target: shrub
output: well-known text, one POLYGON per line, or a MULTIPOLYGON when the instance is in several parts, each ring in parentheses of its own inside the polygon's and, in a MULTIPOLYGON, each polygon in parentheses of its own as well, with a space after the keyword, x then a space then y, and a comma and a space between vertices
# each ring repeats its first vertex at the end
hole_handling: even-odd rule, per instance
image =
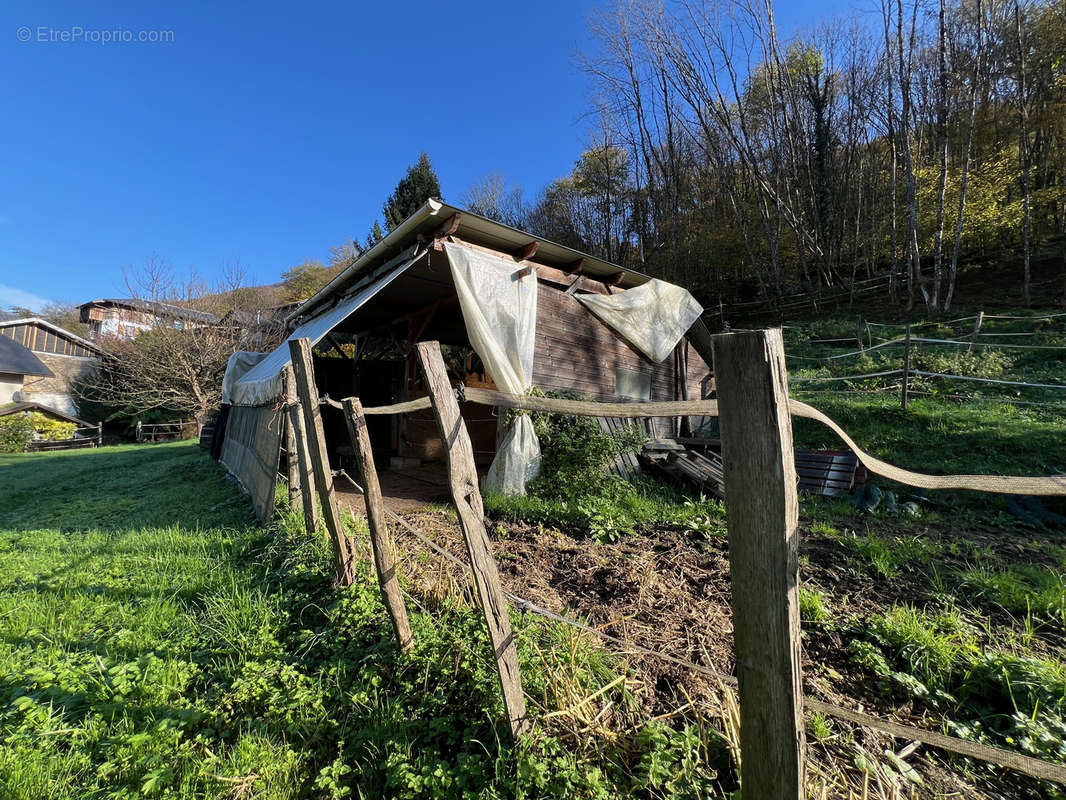
POLYGON ((73 423, 53 419, 39 412, 34 411, 30 416, 33 429, 42 439, 53 441, 73 438, 77 426, 73 423))
MULTIPOLYGON (((543 412, 533 413, 534 428, 540 442, 542 457, 539 477, 528 488, 534 495, 551 498, 573 498, 589 494, 590 488, 601 484, 608 474, 608 465, 619 455, 639 449, 644 444, 645 436, 639 425, 631 424, 613 432, 603 430, 596 418, 543 412)), ((552 396, 576 399, 573 395, 556 393, 552 396)))
POLYGON ((18 453, 23 452, 28 444, 33 438, 35 432, 33 422, 29 416, 16 413, 0 418, 0 452, 9 453, 18 453))
POLYGON ((1003 352, 985 348, 979 348, 973 352, 958 351, 949 353, 929 353, 918 351, 914 354, 914 364, 917 369, 945 374, 963 375, 984 378, 997 378, 1007 373, 1013 365, 1013 358, 1003 352))

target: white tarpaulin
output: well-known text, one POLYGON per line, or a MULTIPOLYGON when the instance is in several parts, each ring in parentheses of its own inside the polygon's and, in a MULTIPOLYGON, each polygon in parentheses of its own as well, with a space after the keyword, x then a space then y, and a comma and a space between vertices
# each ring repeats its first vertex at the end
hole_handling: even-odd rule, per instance
POLYGON ((268 356, 266 352, 236 351, 228 360, 222 386, 222 404, 233 404, 232 396, 233 388, 240 379, 255 366, 268 356))
POLYGON ((658 279, 652 279, 645 284, 610 295, 586 294, 575 295, 590 311, 657 364, 665 359, 704 310, 686 289, 658 279))
MULTIPOLYGON (((462 311, 469 340, 497 387, 504 392, 522 394, 532 385, 537 310, 537 278, 534 271, 522 268, 513 261, 453 243, 444 243, 445 248, 462 311)), ((486 477, 486 488, 509 494, 524 494, 526 481, 536 476, 540 459, 540 449, 529 415, 520 415, 507 430, 486 477)))
POLYGON ((314 346, 328 333, 369 300, 416 261, 423 253, 419 252, 379 280, 359 291, 340 300, 337 305, 314 317, 296 328, 280 346, 266 356, 233 384, 230 394, 233 405, 256 406, 272 402, 283 395, 283 381, 281 372, 290 361, 289 339, 308 338, 314 346))

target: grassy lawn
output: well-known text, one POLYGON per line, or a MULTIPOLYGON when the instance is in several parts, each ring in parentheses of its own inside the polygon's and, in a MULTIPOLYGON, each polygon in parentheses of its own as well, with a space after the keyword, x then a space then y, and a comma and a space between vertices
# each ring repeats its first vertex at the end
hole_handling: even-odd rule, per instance
POLYGON ((308 541, 293 514, 267 530, 257 525, 242 494, 195 445, 173 444, 0 457, 0 796, 17 800, 45 798, 562 797, 662 796, 666 786, 682 787, 670 796, 712 796, 715 759, 729 766, 724 745, 706 746, 694 727, 671 728, 642 720, 606 654, 570 632, 515 617, 530 711, 543 719, 536 735, 512 748, 498 728, 502 707, 483 626, 462 598, 439 598, 429 614, 424 603, 410 605, 416 647, 411 654, 398 654, 372 578, 339 593, 329 585, 330 559, 323 540, 308 541), (630 731, 623 745, 592 736, 583 744, 563 738, 585 711, 582 700, 603 688, 597 698, 617 725, 630 731))
MULTIPOLYGON (((359 564, 357 585, 340 592, 330 585, 331 561, 324 537, 309 538, 279 491, 279 518, 259 526, 239 488, 192 443, 0 457, 0 799, 13 798, 541 798, 736 798, 731 695, 704 677, 653 658, 612 651, 590 637, 529 615, 511 613, 534 733, 511 745, 501 729, 502 705, 489 647, 465 577, 400 531, 395 534, 416 647, 398 654, 368 563, 359 564)), ((850 502, 805 498, 800 506, 804 692, 827 701, 1066 764, 1066 529, 1054 519, 1021 515, 1003 497, 941 492, 922 497, 871 476, 892 498, 865 509, 850 502)), ((733 664, 725 511, 721 503, 648 480, 631 486, 597 476, 588 459, 613 445, 564 420, 550 449, 556 477, 544 476, 527 499, 488 497, 494 548, 506 588, 639 645, 731 672, 733 664)), ((992 403, 981 386, 965 397, 919 396, 904 415, 893 391, 856 394, 795 393, 826 411, 874 453, 903 467, 932 471, 1037 474, 1066 469, 1066 417, 1053 409, 992 403)), ((892 759, 903 742, 816 715, 808 717, 810 788, 814 797, 1060 797, 1052 786, 924 748, 902 765, 892 759)), ((463 549, 452 511, 436 507, 411 520, 455 553, 463 549)), ((1051 377, 1054 358, 1023 355, 982 367, 1007 377, 1051 377)), ((826 430, 800 421, 796 441, 811 446, 840 446, 826 430)), ((835 331, 791 331, 790 353, 829 353, 809 340, 835 331)), ((794 368, 798 376, 848 371, 815 365, 794 368)), ((367 549, 360 523, 348 521, 361 549, 367 549)), ((871 366, 892 365, 884 353, 871 366)), ((844 336, 854 320, 836 323, 844 336)))

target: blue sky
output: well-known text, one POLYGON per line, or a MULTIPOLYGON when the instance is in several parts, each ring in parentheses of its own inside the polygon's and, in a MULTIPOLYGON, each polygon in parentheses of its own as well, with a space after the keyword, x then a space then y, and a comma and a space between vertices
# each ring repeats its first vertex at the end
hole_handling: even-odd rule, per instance
MULTIPOLYGON (((0 129, 0 306, 122 295, 121 268, 159 256, 180 272, 193 268, 210 279, 225 263, 239 260, 255 282, 274 282, 283 270, 307 258, 328 259, 329 245, 364 236, 398 178, 424 148, 440 176, 445 199, 457 202, 465 187, 493 169, 532 194, 568 169, 588 140, 589 88, 574 59, 587 46, 587 19, 603 4, 598 0, 544 0, 529 2, 390 3, 310 2, 284 4, 149 3, 7 2, 0 11, 0 101, 5 123, 0 129), (144 31, 169 31, 173 41, 161 43, 85 41, 144 31)), ((783 33, 847 4, 842 0, 798 0, 777 9, 783 33)))

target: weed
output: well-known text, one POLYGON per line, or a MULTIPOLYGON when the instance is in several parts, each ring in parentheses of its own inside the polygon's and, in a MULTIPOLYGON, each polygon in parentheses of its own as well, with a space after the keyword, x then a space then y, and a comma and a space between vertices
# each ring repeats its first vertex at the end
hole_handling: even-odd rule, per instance
POLYGON ((918 535, 902 537, 885 538, 868 531, 864 536, 854 535, 843 537, 838 540, 843 549, 849 554, 847 558, 852 565, 886 579, 897 578, 901 570, 917 562, 929 562, 941 553, 942 547, 939 543, 930 541, 918 535))
POLYGON ((831 617, 831 612, 829 607, 827 595, 820 590, 800 586, 799 593, 800 615, 803 622, 827 622, 831 617))
POLYGON ((811 737, 818 741, 822 741, 831 737, 835 732, 834 726, 830 718, 826 715, 817 711, 813 711, 807 719, 807 731, 811 737))

